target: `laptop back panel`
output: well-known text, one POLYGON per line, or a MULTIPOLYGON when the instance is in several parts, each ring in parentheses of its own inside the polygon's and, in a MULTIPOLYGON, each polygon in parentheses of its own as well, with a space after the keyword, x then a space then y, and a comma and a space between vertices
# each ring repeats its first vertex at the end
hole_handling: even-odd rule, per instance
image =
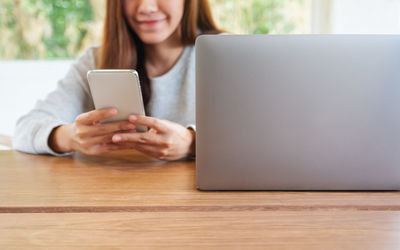
POLYGON ((196 43, 196 112, 197 130, 196 143, 197 187, 204 190, 400 190, 400 35, 340 35, 336 36, 318 35, 258 35, 254 36, 218 35, 200 37, 196 43))

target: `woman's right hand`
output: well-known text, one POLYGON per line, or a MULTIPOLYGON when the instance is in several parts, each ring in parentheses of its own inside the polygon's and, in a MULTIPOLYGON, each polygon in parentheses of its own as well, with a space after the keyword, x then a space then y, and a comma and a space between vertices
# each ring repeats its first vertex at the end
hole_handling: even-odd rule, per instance
POLYGON ((73 124, 69 124, 63 125, 54 129, 49 138, 49 145, 54 151, 62 153, 65 152, 78 151, 88 155, 97 155, 111 151, 129 148, 127 145, 121 144, 113 144, 112 139, 113 135, 117 133, 135 131, 135 125, 127 121, 113 122, 103 124, 99 121, 114 117, 118 111, 114 108, 107 108, 109 109, 95 110, 79 115, 73 124))

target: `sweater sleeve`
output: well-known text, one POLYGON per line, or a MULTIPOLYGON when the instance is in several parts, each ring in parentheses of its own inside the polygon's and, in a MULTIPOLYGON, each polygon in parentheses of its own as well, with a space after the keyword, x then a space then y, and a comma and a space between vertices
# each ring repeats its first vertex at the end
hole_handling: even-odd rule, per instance
POLYGON ((35 107, 27 114, 18 119, 13 139, 13 145, 14 149, 24 152, 36 154, 66 155, 64 154, 58 154, 51 149, 48 144, 48 138, 53 129, 61 125, 72 123, 79 114, 90 111, 94 107, 90 93, 86 77, 87 71, 95 68, 95 47, 89 47, 75 63, 73 63, 67 74, 63 79, 59 81, 55 90, 47 95, 46 99, 37 101, 35 107))
POLYGON ((186 128, 191 129, 196 132, 196 125, 194 124, 188 124, 186 127, 186 128))

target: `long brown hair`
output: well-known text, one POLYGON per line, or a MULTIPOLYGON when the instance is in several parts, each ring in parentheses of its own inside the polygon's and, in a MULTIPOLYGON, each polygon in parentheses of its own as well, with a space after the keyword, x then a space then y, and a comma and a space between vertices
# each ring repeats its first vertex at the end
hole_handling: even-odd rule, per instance
MULTIPOLYGON (((145 69, 145 57, 143 44, 134 31, 129 25, 124 14, 123 7, 123 0, 107 0, 106 9, 106 14, 103 33, 103 42, 101 47, 98 68, 103 69, 136 69, 139 73, 143 98, 145 105, 149 102, 151 91, 150 81, 145 69)), ((182 45, 193 45, 198 34, 210 33, 219 33, 220 31, 214 22, 208 0, 185 0, 183 16, 181 22, 182 45)))

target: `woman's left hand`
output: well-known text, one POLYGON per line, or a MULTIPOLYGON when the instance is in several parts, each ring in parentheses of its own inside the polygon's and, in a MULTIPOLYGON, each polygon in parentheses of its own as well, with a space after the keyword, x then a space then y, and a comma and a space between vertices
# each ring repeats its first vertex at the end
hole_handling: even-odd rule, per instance
POLYGON ((194 154, 195 146, 195 132, 176 123, 151 117, 136 115, 131 115, 128 120, 135 125, 141 125, 151 128, 146 132, 119 133, 112 136, 112 141, 117 144, 124 143, 130 144, 132 148, 136 149, 150 156, 163 160, 176 160, 184 158, 194 154))

